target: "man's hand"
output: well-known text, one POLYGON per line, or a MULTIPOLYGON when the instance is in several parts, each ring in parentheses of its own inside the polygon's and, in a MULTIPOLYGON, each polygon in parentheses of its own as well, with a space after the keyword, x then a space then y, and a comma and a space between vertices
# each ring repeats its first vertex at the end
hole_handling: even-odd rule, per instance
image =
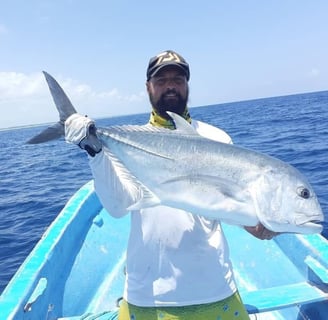
POLYGON ((101 151, 102 147, 101 143, 97 137, 96 132, 96 128, 93 120, 85 116, 75 113, 68 118, 65 122, 65 138, 66 142, 76 144, 81 148, 87 151, 89 155, 93 157, 101 151))
POLYGON ((274 232, 267 229, 260 223, 253 227, 244 227, 245 230, 257 238, 263 240, 270 240, 275 236, 279 234, 279 233, 274 232))

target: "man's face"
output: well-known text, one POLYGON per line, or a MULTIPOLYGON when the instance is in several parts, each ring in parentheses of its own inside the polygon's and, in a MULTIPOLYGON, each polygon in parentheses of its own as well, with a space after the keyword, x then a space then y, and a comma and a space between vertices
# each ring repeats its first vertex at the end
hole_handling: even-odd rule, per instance
POLYGON ((187 104, 189 91, 188 88, 188 84, 185 75, 176 67, 172 66, 168 66, 159 72, 146 83, 149 96, 151 104, 157 111, 161 116, 166 116, 166 111, 170 111, 182 115, 185 110, 187 104))

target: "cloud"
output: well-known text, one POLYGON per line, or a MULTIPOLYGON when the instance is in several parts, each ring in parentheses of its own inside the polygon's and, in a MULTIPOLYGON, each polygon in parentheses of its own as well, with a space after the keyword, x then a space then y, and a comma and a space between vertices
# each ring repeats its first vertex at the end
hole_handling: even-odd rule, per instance
MULTIPOLYGON (((4 128, 16 126, 53 122, 57 121, 58 115, 54 105, 47 85, 42 73, 36 73, 28 74, 13 72, 0 72, 0 108, 1 112, 0 123, 0 128, 4 128)), ((133 93, 123 93, 117 88, 112 88, 105 91, 96 91, 90 85, 78 82, 69 78, 58 76, 57 80, 69 97, 79 113, 87 114, 91 117, 103 117, 142 112, 142 108, 148 104, 146 102, 147 98, 145 92, 133 93)))
POLYGON ((0 72, 0 103, 4 100, 8 100, 12 99, 13 100, 35 95, 39 95, 43 90, 44 85, 43 84, 44 80, 41 74, 26 75, 22 73, 10 72, 0 72))

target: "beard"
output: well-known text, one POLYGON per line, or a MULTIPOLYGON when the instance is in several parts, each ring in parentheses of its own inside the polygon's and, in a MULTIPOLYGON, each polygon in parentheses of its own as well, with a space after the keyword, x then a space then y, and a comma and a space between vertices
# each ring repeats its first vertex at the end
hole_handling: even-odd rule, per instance
POLYGON ((165 118, 169 118, 165 111, 170 111, 175 113, 181 115, 183 114, 186 108, 188 100, 189 92, 188 88, 187 90, 185 99, 180 93, 179 93, 174 89, 170 89, 163 93, 160 97, 157 101, 156 101, 154 97, 151 93, 149 93, 149 97, 151 104, 153 107, 159 114, 165 118), (171 95, 174 94, 174 96, 168 96, 171 95))

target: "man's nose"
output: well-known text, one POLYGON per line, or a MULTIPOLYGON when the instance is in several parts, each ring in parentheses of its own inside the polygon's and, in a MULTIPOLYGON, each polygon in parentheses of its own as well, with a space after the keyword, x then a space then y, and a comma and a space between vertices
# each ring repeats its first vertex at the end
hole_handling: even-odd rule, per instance
POLYGON ((172 78, 167 78, 166 80, 166 84, 167 88, 175 88, 177 85, 178 87, 178 85, 177 81, 175 77, 170 77, 172 78))

